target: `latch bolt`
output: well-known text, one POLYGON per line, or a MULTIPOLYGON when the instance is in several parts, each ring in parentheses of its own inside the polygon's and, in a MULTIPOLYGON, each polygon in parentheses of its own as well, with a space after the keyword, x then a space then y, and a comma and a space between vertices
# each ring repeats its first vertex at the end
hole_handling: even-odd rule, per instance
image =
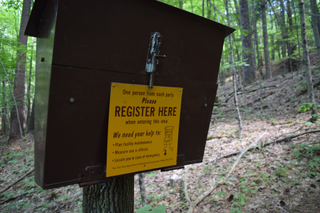
POLYGON ((147 73, 150 73, 149 88, 153 88, 154 77, 155 69, 156 71, 156 66, 159 62, 158 58, 166 58, 166 55, 159 55, 160 51, 159 48, 163 38, 161 34, 157 32, 153 32, 152 34, 151 32, 151 37, 150 39, 149 46, 147 54, 146 67, 145 69, 147 73))

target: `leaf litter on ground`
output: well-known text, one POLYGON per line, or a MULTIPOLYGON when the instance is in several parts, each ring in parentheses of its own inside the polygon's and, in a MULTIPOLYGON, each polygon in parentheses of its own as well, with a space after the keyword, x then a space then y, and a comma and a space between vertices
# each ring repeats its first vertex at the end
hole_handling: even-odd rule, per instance
MULTIPOLYGON (((245 109, 243 95, 239 95, 241 107, 248 114, 243 119, 243 136, 238 138, 237 130, 238 126, 232 99, 213 111, 212 124, 209 129, 208 138, 202 163, 187 166, 187 188, 190 199, 194 201, 205 191, 210 188, 213 176, 218 181, 224 178, 236 160, 238 155, 220 158, 231 153, 243 150, 255 141, 262 133, 267 131, 255 149, 248 150, 240 160, 235 169, 225 182, 220 185, 195 208, 194 212, 297 212, 301 211, 310 212, 320 212, 320 169, 319 165, 320 153, 320 133, 307 134, 267 146, 264 143, 295 134, 320 128, 319 124, 308 125, 304 122, 310 119, 310 112, 298 113, 299 105, 306 102, 307 98, 305 90, 307 86, 299 86, 303 80, 298 76, 292 77, 288 75, 284 78, 276 78, 263 81, 264 86, 268 88, 263 92, 270 94, 263 99, 263 104, 267 104, 261 114, 260 109, 259 89, 253 92, 247 92, 247 108, 245 109)), ((43 190, 36 185, 31 174, 4 192, 0 194, 0 212, 81 212, 82 198, 82 189, 76 185, 47 190, 43 190)), ((178 170, 163 172, 158 170, 145 173, 145 182, 148 199, 147 203, 151 209, 166 207, 166 212, 186 212, 189 205, 185 197, 182 185, 184 174, 184 170, 178 170), (175 181, 169 181, 174 174, 178 177, 175 181)), ((23 165, 22 150, 18 142, 10 144, 7 149, 6 153, 2 153, 0 161, 0 191, 33 168, 33 145, 32 136, 27 142, 28 150, 27 164, 23 165)), ((218 89, 218 98, 221 104, 229 98, 228 94, 232 93, 232 88, 230 83, 218 89)), ((138 176, 136 174, 134 196, 135 210, 142 208, 139 190, 138 176)), ((315 99, 319 104, 320 92, 316 87, 315 92, 315 99)), ((245 89, 259 88, 258 82, 245 89)), ((314 78, 320 77, 315 74, 314 78)))

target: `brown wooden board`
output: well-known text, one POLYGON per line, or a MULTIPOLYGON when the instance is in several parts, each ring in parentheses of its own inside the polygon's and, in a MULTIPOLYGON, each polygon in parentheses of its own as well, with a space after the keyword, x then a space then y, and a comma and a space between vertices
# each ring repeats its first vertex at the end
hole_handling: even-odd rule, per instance
POLYGON ((86 1, 65 0, 41 2, 36 0, 29 22, 26 33, 38 37, 37 49, 35 145, 35 176, 37 184, 46 189, 78 183, 85 185, 110 180, 106 177, 106 153, 110 88, 111 82, 148 85, 150 75, 145 72, 146 57, 151 33, 157 31, 163 35, 163 40, 159 52, 166 55, 167 59, 161 59, 156 68, 154 86, 183 87, 181 109, 177 165, 171 168, 202 162, 211 115, 217 88, 216 83, 224 38, 231 33, 233 29, 162 3, 150 0, 123 0, 91 1, 89 5, 86 1), (55 9, 56 13, 48 12, 55 9), (40 17, 46 21, 39 21, 40 17))

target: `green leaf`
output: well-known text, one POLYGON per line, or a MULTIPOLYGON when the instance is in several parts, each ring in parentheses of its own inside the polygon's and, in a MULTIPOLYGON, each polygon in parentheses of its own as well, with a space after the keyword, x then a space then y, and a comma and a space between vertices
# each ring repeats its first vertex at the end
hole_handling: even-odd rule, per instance
POLYGON ((214 194, 217 195, 221 198, 222 195, 227 193, 223 191, 218 191, 214 194))
POLYGON ((151 204, 148 204, 136 210, 136 213, 142 213, 149 212, 150 207, 151 209, 151 204))
POLYGON ((311 168, 319 166, 320 165, 316 162, 311 162, 308 164, 312 167, 311 168))
POLYGON ((166 211, 167 206, 163 205, 158 205, 160 206, 155 206, 157 207, 153 208, 151 212, 154 213, 165 213, 166 211))

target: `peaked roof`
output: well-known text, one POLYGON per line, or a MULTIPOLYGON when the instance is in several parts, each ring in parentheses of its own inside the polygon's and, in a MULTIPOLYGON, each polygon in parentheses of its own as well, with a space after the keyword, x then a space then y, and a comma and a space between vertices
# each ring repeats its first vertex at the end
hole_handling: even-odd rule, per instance
MULTIPOLYGON (((46 29, 50 28, 52 23, 52 17, 56 15, 58 7, 59 0, 35 0, 35 2, 25 31, 25 35, 37 37, 45 37, 47 33, 46 29)), ((139 0, 142 1, 146 1, 150 3, 150 6, 157 6, 162 7, 164 11, 171 10, 178 13, 183 13, 189 16, 193 16, 194 19, 198 19, 199 22, 208 22, 214 27, 221 28, 225 30, 225 37, 226 37, 236 30, 234 29, 214 21, 205 18, 194 14, 169 5, 155 0, 139 0)), ((117 0, 120 1, 122 0, 117 0)))

